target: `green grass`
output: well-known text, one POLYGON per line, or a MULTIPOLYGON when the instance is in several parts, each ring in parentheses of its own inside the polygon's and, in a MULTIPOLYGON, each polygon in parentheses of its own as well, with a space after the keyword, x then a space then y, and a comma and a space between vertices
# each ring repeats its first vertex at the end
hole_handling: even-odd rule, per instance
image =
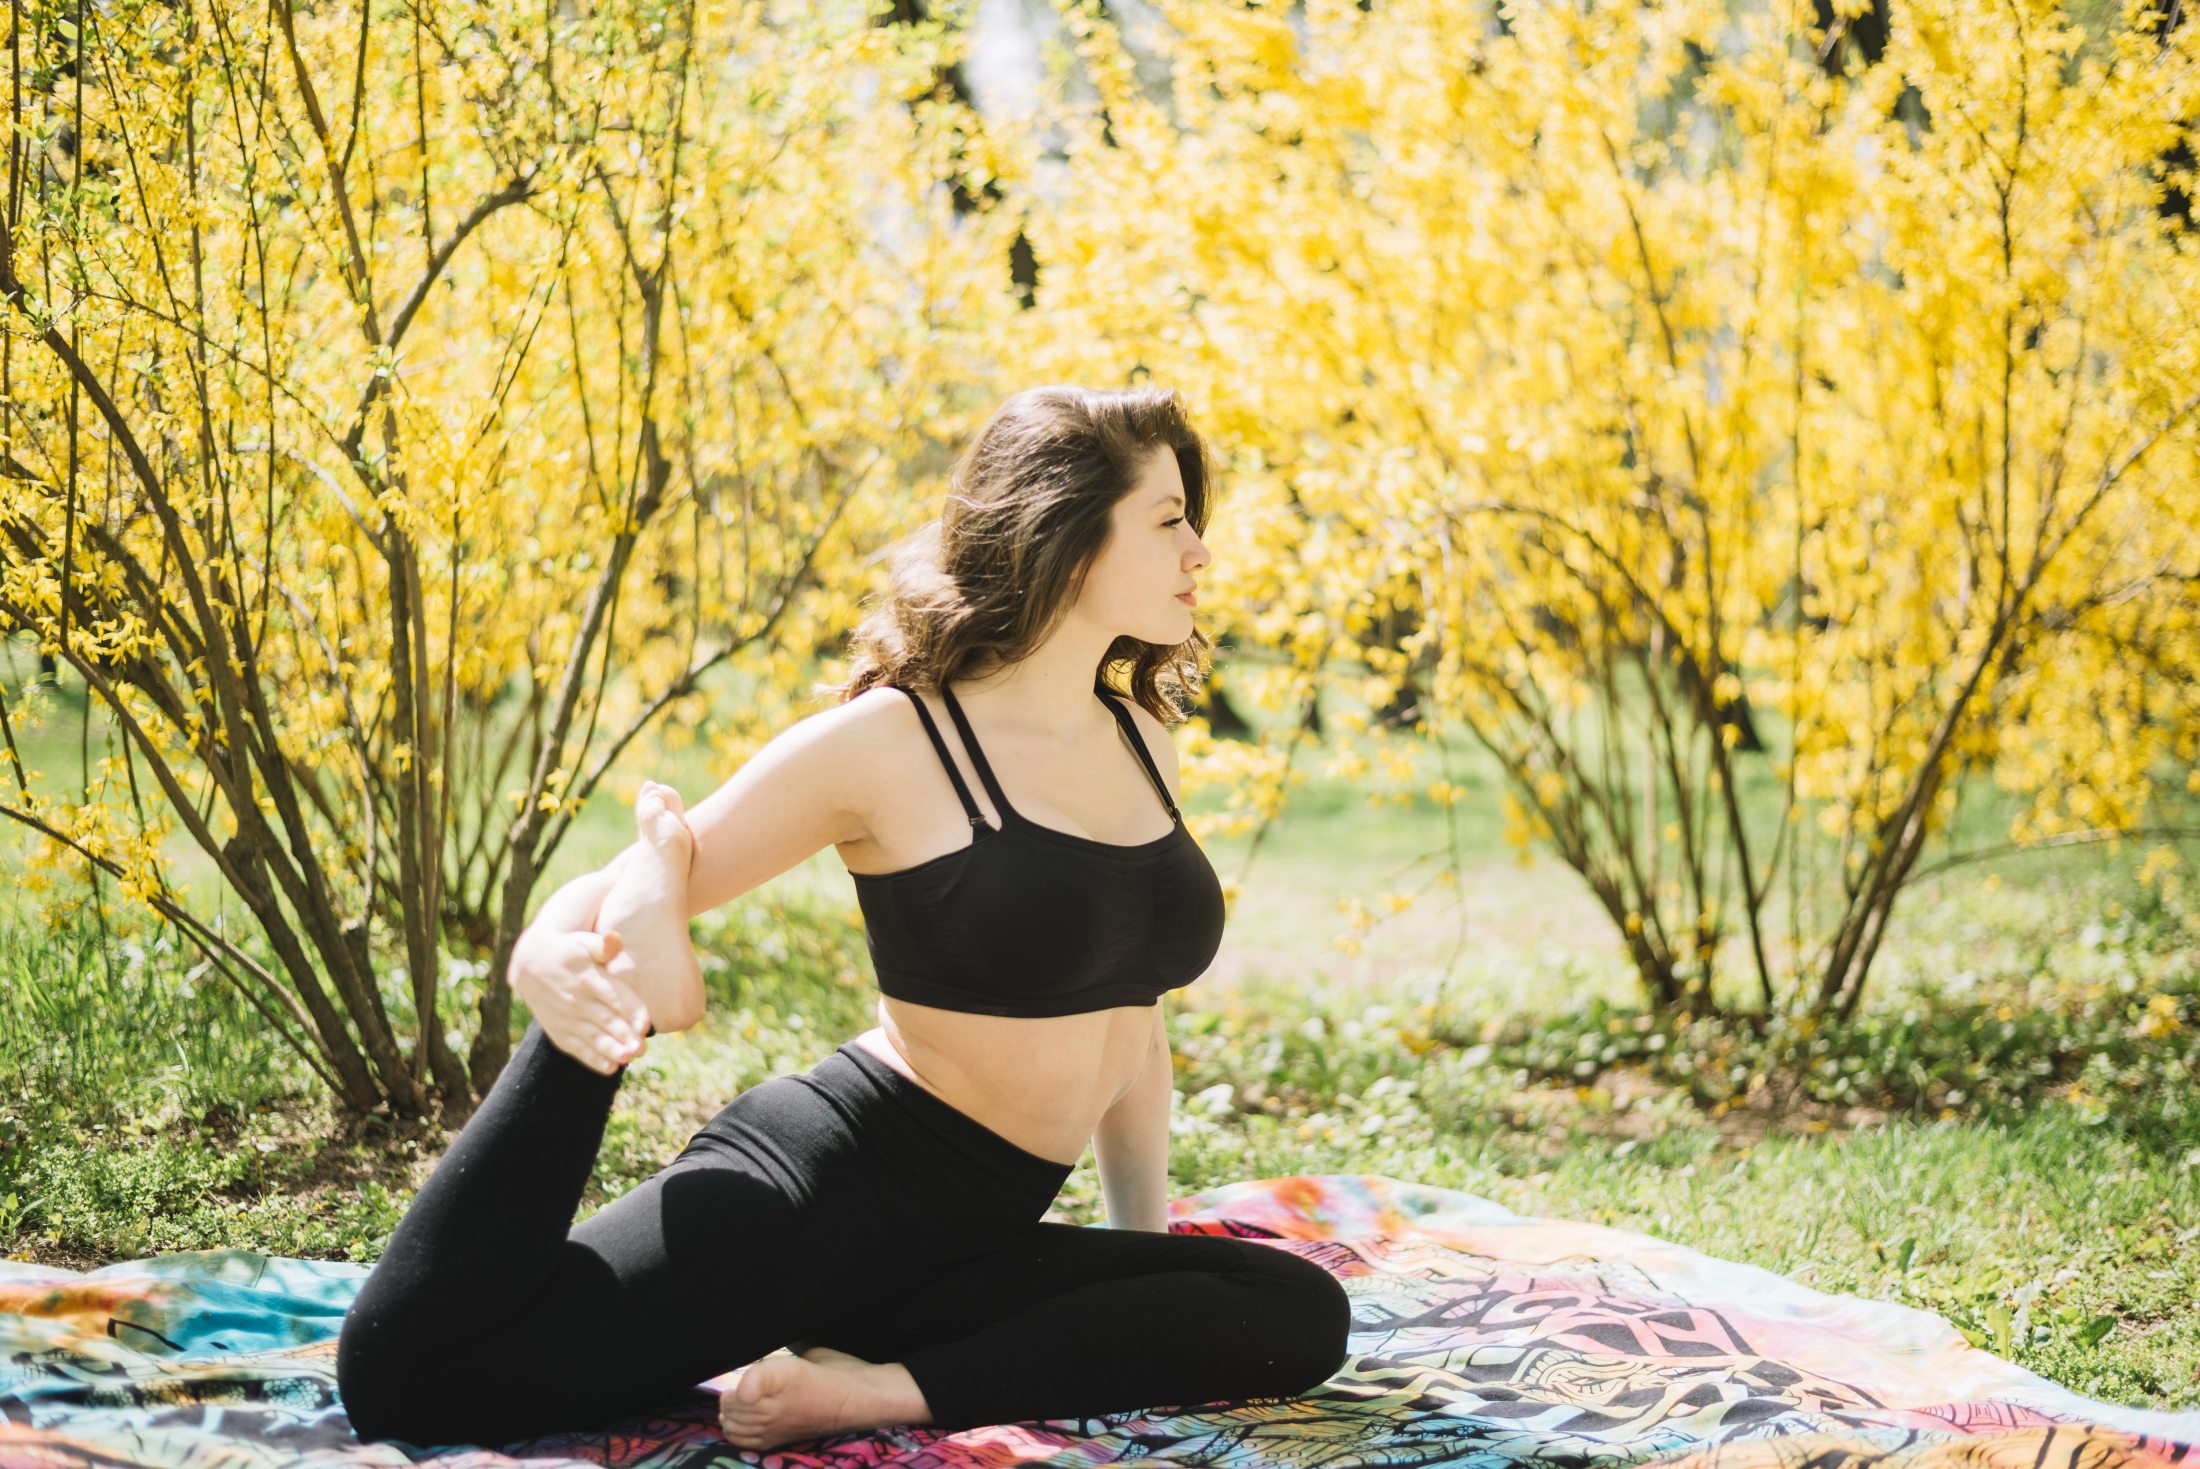
MULTIPOLYGON (((1244 880, 1223 961, 1171 1011, 1180 1075, 1171 1173, 1179 1191, 1297 1172, 1369 1172, 1470 1191, 1530 1214, 1596 1219, 1779 1271, 1816 1286, 1939 1309, 1980 1341, 2080 1391, 2123 1402, 2175 1408, 2200 1402, 2200 1314, 2192 1311, 2200 1228, 2200 988, 2191 900, 2134 878, 2135 852, 2083 851, 2013 859, 1922 884, 1901 909, 1861 1024, 1843 1033, 1695 1031, 1643 1012, 1606 920, 1563 867, 1503 847, 1489 772, 1461 758, 1451 776, 1471 790, 1457 828, 1427 803, 1374 807, 1355 789, 1313 778, 1247 870, 1243 838, 1210 842, 1219 869, 1244 880), (1417 892, 1405 909, 1357 932, 1339 904, 1417 892)), ((0 1249, 76 1265, 221 1244, 303 1256, 373 1260, 445 1140, 435 1129, 338 1116, 236 998, 145 929, 92 928, 21 899, 0 925, 0 1249)), ((697 924, 715 1002, 703 1027, 656 1041, 625 1087, 589 1190, 593 1207, 649 1176, 727 1099, 766 1077, 811 1064, 869 1021, 872 994, 847 879, 826 859, 697 924)), ((576 868, 623 845, 626 818, 608 794, 590 808, 565 859, 576 868)), ((1063 1190, 1059 1218, 1097 1218, 1098 1183, 1088 1165, 1063 1190)))
MULTIPOLYGON (((1185 1193, 1250 1177, 1366 1171, 1479 1194, 1526 1214, 1585 1219, 1636 1230, 1785 1273, 1821 1290, 1853 1292, 1941 1311, 1980 1342, 2077 1390, 2115 1401, 2171 1408, 2199 1402, 2200 1320, 2189 1308, 2200 1279, 2200 1182, 2183 1151, 2173 1156, 2081 1107, 2051 1101, 1994 1121, 1886 1119, 1855 1127, 1743 1106, 1716 1117, 1627 1067, 1583 1087, 1547 1085, 1434 1037, 1442 1007, 1370 1004, 1359 988, 1246 985, 1186 997, 1170 1018, 1179 1068, 1171 1179, 1185 1193)), ((730 982, 712 1019, 696 1032, 658 1042, 623 1094, 592 1190, 609 1199, 646 1177, 726 1095, 778 1072, 815 1061, 860 1021, 865 988, 838 980, 840 959, 819 944, 806 982, 768 987, 730 982)), ((1079 1223, 1101 1218, 1098 1181, 1087 1159, 1062 1192, 1056 1216, 1079 1223)))

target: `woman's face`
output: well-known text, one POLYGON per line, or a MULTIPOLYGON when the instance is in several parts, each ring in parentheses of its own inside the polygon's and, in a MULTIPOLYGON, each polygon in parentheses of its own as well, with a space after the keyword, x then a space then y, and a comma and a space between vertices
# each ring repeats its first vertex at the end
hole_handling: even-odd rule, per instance
POLYGON ((1209 552, 1185 516, 1184 484, 1175 454, 1161 450, 1150 455, 1135 486, 1112 508, 1110 536, 1085 573, 1075 606, 1076 613, 1099 624, 1113 636, 1125 635, 1156 645, 1173 646, 1192 636, 1197 574, 1211 563, 1209 552))

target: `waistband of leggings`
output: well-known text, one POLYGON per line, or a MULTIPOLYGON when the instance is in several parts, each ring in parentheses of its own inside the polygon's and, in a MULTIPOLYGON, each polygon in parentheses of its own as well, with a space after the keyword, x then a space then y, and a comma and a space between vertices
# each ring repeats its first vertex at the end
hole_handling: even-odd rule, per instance
POLYGON ((892 1103, 925 1128, 969 1157, 980 1160, 1051 1198, 1075 1168, 1029 1152, 959 1110, 885 1062, 861 1044, 851 1041, 840 1046, 811 1076, 830 1087, 835 1079, 826 1074, 835 1061, 846 1061, 883 1100, 892 1103))

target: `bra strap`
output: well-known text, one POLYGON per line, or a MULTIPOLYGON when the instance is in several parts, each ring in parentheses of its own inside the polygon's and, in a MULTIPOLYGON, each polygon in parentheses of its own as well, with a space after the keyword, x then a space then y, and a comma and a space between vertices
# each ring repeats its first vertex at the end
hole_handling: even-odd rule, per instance
POLYGON ((947 774, 973 828, 990 830, 971 794, 924 700, 913 690, 898 684, 892 686, 909 698, 947 774))
POLYGON ((1147 745, 1126 704, 1109 690, 1099 687, 1095 692, 1114 715, 1125 737, 1150 779, 1162 803, 1173 820, 1181 820, 1181 816, 1160 774, 1147 745))
POLYGON ((940 692, 965 748, 984 787, 1005 821, 1016 814, 999 785, 959 703, 943 681, 940 692))

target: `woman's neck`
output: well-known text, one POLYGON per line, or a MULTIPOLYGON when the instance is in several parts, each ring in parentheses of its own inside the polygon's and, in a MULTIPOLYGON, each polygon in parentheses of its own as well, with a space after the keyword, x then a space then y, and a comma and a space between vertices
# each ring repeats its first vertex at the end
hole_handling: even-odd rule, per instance
POLYGON ((1111 635, 1081 628, 1068 618, 1039 647, 1023 659, 964 682, 962 696, 996 706, 1017 723, 1067 738, 1090 729, 1104 713, 1093 693, 1100 662, 1113 640, 1111 635))

